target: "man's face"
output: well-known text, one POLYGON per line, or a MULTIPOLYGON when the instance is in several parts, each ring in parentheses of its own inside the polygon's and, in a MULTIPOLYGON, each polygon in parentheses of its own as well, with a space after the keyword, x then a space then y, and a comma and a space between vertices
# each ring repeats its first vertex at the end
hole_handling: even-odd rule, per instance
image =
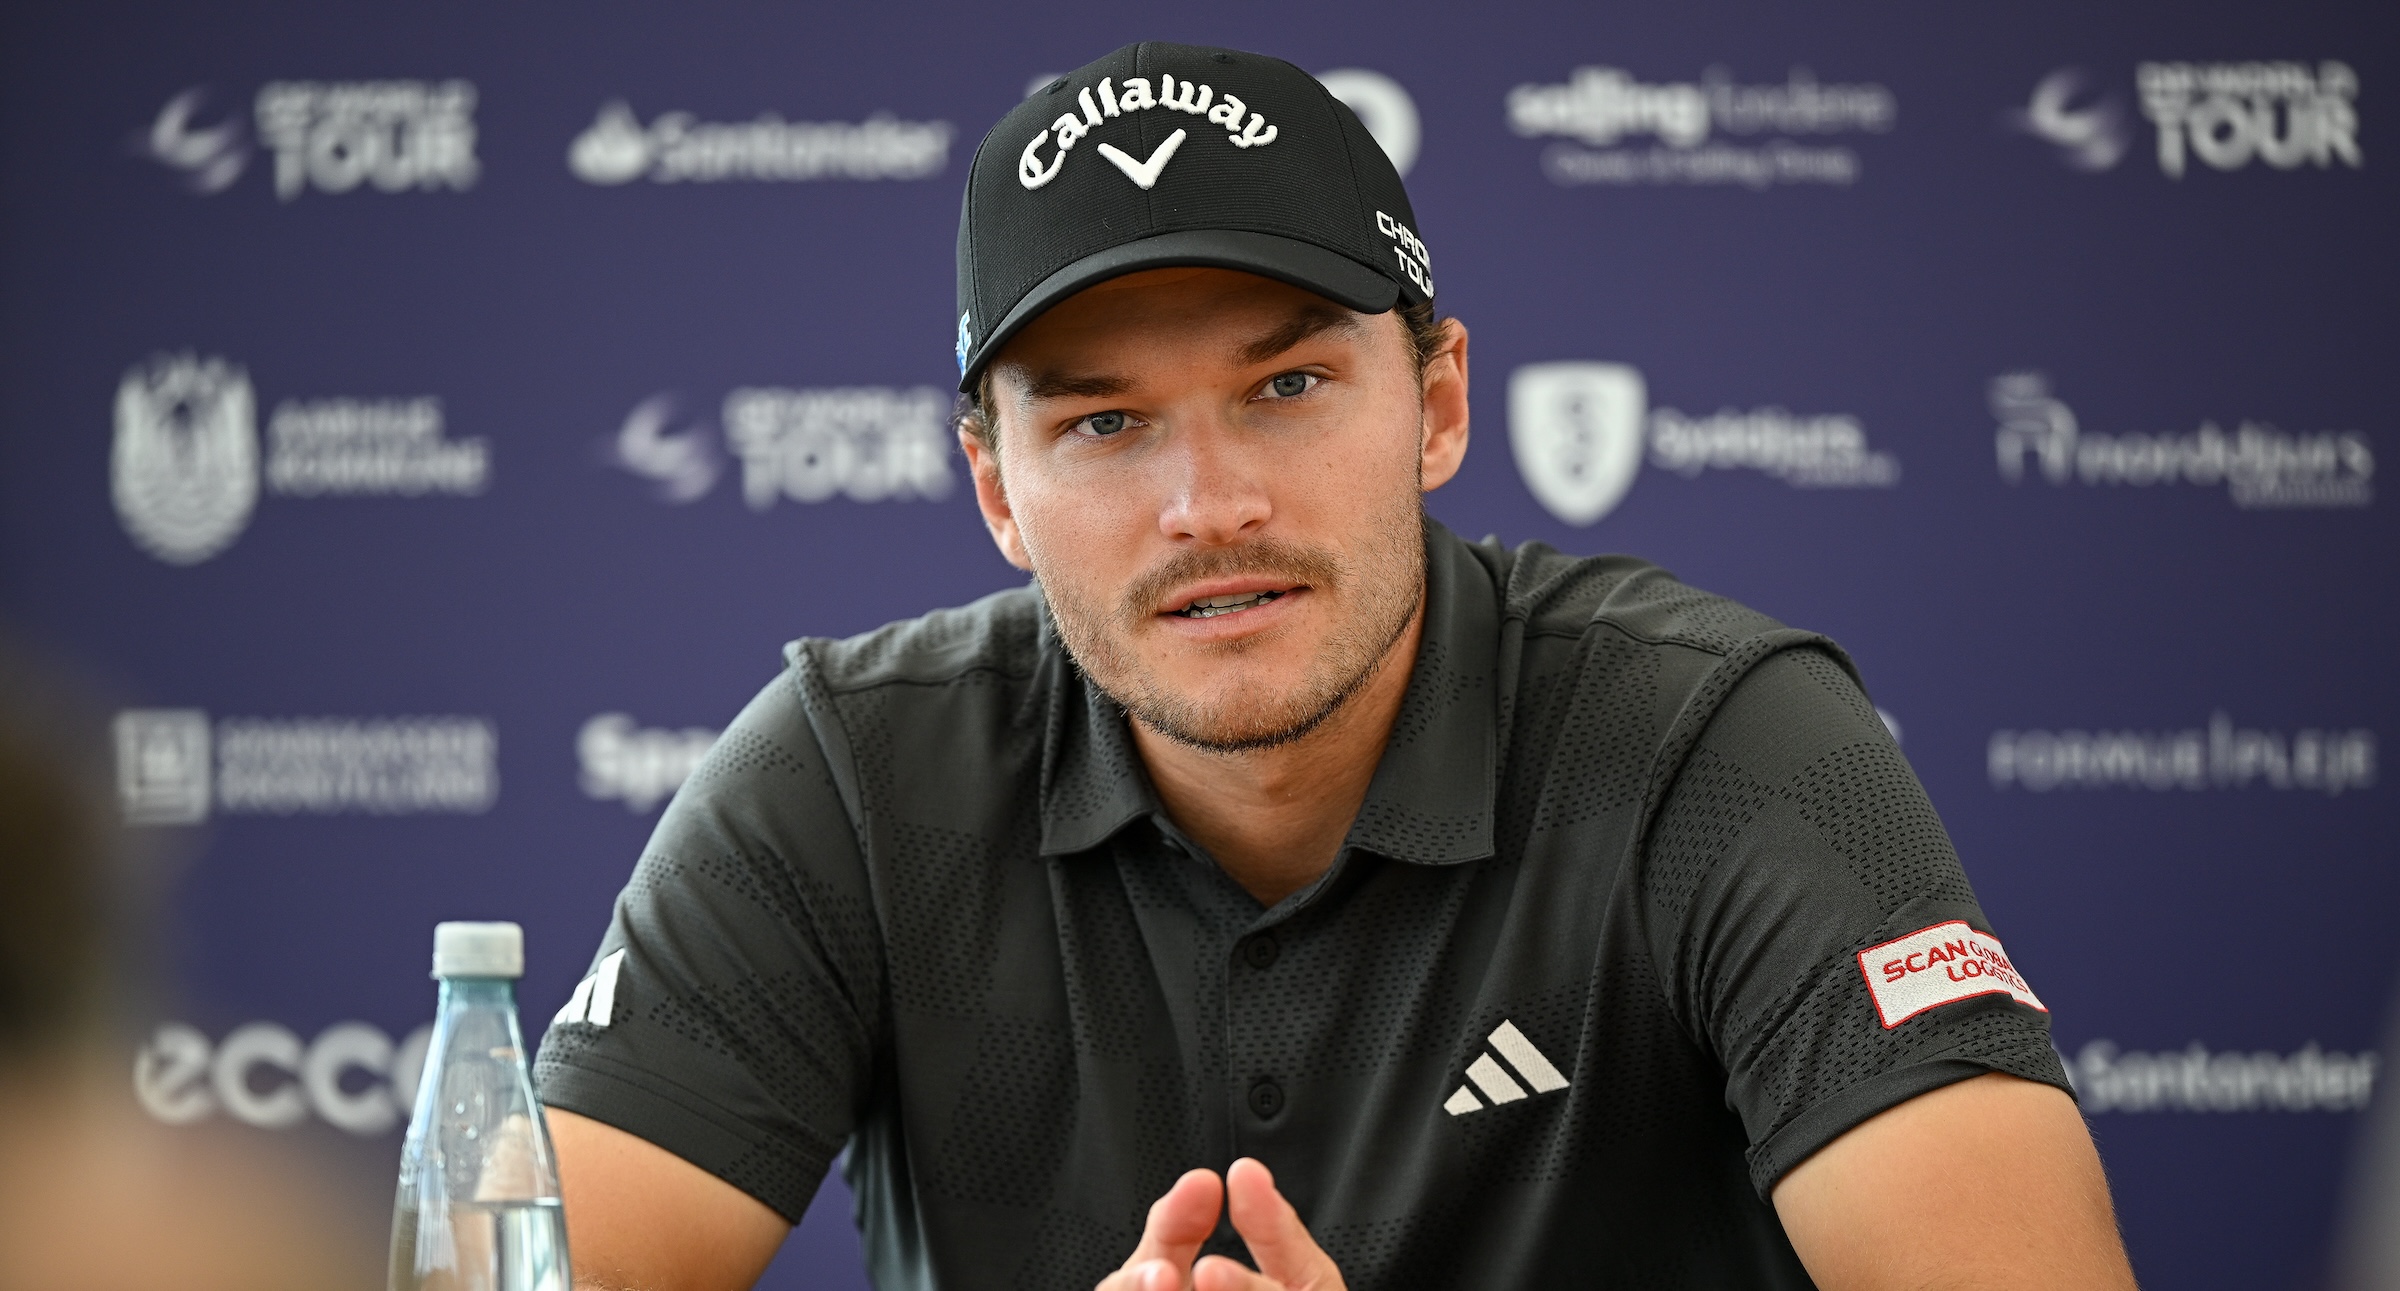
POLYGON ((1466 442, 1464 333, 1419 377, 1398 315, 1360 315, 1292 286, 1224 269, 1167 269, 1106 281, 1052 308, 1007 344, 993 365, 999 458, 965 438, 986 519, 1005 556, 1037 575, 1065 643, 1085 672, 1146 726, 1189 745, 1220 750, 1266 747, 1305 735, 1372 677, 1414 620, 1424 587, 1421 494, 1453 474, 1466 442))

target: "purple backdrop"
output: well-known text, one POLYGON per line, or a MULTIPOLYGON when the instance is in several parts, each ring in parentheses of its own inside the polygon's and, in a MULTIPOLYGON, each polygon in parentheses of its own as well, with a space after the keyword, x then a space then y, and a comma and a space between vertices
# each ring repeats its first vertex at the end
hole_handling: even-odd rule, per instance
MULTIPOLYGON (((2372 6, 2018 6, 1983 14, 1899 6, 1378 6, 1345 12, 1247 4, 804 7, 749 4, 368 7, 153 4, 9 11, 0 97, 0 609, 19 633, 90 665, 129 697, 113 721, 125 810, 178 863, 162 960, 174 990, 133 1082, 154 1115, 324 1140, 378 1179, 397 1149, 392 1080, 432 1002, 423 967, 437 918, 508 917, 529 929, 525 1013, 537 1027, 576 981, 664 794, 797 634, 847 634, 1006 585, 945 439, 957 198, 974 141, 1032 82, 1138 37, 1236 44, 1325 73, 1406 168, 1445 307, 1473 327, 1480 442, 1432 510, 1459 532, 1637 554, 1849 645, 1953 832, 1989 912, 2045 999, 2110 1166, 2137 1267, 2153 1286, 2252 1288, 2318 1284, 2392 980, 2392 802, 2375 757, 2393 712, 2395 527, 2371 477, 2388 437, 2396 195, 2387 153, 2393 22, 2372 6)), ((846 1194, 832 1181, 768 1280, 778 1288, 861 1285, 846 1194)))

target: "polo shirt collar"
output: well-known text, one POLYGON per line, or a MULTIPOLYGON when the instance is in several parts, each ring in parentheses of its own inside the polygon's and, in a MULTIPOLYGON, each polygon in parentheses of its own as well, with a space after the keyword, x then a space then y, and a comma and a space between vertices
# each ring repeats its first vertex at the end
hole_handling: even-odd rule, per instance
MULTIPOLYGON (((1428 519, 1425 626, 1416 663, 1390 738, 1344 845, 1401 861, 1437 866, 1493 856, 1497 702, 1498 592, 1491 575, 1466 543, 1428 519)), ((1043 607, 1041 667, 1050 674, 1042 760, 1040 852, 1048 856, 1093 849, 1133 821, 1161 810, 1120 708, 1075 668, 1043 607)))

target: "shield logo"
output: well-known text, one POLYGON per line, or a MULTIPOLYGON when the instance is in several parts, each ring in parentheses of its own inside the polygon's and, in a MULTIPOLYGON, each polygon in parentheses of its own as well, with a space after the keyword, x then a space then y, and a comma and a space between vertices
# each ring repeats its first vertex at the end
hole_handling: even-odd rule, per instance
POLYGON ((220 359, 164 354, 128 372, 117 391, 111 471, 112 495, 123 524, 136 543, 167 564, 190 565, 208 559, 232 543, 247 523, 259 494, 259 450, 252 390, 245 371, 220 359))
POLYGON ((1577 526, 1592 525, 1615 508, 1631 486, 1641 462, 1647 391, 1639 370, 1623 364, 1578 361, 1531 364, 1515 369, 1509 381, 1509 431, 1514 458, 1531 493, 1558 519, 1577 526))

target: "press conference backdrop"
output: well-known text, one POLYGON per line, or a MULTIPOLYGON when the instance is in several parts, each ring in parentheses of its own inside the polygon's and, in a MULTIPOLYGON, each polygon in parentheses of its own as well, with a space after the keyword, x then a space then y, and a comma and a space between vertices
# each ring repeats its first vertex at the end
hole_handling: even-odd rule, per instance
MULTIPOLYGON (((2043 998, 2109 1165, 2137 1267, 2154 1287, 2305 1287, 2321 1280, 2395 972, 2392 784, 2395 522, 2375 466, 2400 451, 2393 410, 2394 30, 2380 5, 1370 6, 1305 8, 1211 4, 14 6, 6 17, 0 599, 15 630, 111 679, 121 809, 178 868, 158 949, 167 1004, 125 1078, 152 1116, 340 1147, 372 1186, 391 1163, 421 1057, 430 925, 442 917, 515 918, 529 929, 528 1024, 567 1002, 662 803, 796 635, 845 635, 1019 582, 984 538, 952 437, 953 231, 965 169, 982 129, 1052 75, 1140 37, 1272 51, 1324 76, 1407 173, 1443 308, 1472 326, 1477 443, 1431 511, 1461 534, 1633 553, 1847 644, 1955 837, 1991 917, 2043 998)), ((862 1286, 847 1194, 833 1179, 768 1278, 778 1288, 862 1286)))

